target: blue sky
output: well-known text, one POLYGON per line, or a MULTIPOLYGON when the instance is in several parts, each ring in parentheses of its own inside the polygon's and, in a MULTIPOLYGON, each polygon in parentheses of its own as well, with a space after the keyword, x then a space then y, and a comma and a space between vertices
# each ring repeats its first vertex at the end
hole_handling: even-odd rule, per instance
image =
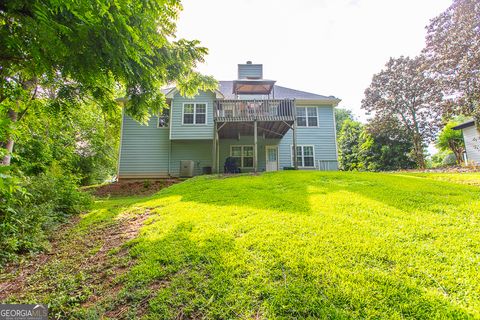
POLYGON ((178 22, 178 36, 190 39, 197 39, 210 50, 205 64, 199 66, 199 70, 220 80, 230 80, 236 78, 236 64, 251 60, 255 63, 264 63, 264 78, 277 80, 277 84, 298 89, 326 95, 333 95, 342 99, 340 106, 351 109, 360 120, 367 119, 360 107, 364 91, 368 86, 374 73, 379 72, 391 56, 409 55, 414 56, 419 54, 424 45, 425 27, 431 19, 443 11, 451 4, 450 0, 277 0, 183 0, 184 9, 178 22))

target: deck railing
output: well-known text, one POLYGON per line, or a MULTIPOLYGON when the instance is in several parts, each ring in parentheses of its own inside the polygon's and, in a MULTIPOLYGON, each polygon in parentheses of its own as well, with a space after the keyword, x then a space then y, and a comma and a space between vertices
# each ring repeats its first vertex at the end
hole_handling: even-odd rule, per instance
POLYGON ((262 121, 293 121, 295 116, 295 100, 283 99, 285 100, 216 100, 215 105, 214 115, 217 121, 223 122, 234 121, 251 121, 255 120, 262 121))

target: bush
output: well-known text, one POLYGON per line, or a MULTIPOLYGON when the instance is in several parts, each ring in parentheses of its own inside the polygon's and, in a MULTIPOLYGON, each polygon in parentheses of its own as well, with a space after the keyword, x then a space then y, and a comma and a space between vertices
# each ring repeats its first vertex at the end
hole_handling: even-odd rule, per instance
POLYGON ((45 173, 27 178, 18 173, 14 175, 7 172, 8 169, 1 169, 5 172, 0 172, 2 176, 0 184, 0 248, 0 265, 15 258, 20 254, 36 252, 44 248, 47 243, 48 235, 54 227, 71 215, 76 214, 87 208, 91 202, 90 196, 78 190, 78 181, 73 177, 65 174, 57 169, 51 169, 45 173))

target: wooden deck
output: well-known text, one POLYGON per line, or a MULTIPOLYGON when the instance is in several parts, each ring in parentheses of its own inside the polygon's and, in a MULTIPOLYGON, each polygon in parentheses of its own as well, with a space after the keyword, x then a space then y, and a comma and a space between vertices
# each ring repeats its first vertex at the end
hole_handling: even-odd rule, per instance
POLYGON ((260 121, 264 122, 273 121, 284 121, 289 122, 295 120, 295 101, 287 99, 283 100, 278 100, 271 99, 267 100, 216 100, 215 102, 214 117, 217 122, 241 122, 260 121))

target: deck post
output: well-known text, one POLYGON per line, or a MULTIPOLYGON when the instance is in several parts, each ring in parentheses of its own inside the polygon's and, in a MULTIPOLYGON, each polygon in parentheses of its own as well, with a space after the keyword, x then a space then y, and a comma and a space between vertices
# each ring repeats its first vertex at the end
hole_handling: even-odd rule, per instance
POLYGON ((292 129, 293 149, 293 162, 295 170, 299 169, 298 168, 297 153, 297 122, 296 111, 295 102, 293 102, 293 107, 294 119, 292 129))
POLYGON ((217 162, 217 123, 214 119, 213 137, 212 142, 213 142, 212 147, 212 173, 217 173, 218 175, 217 162))
POLYGON ((254 172, 256 173, 258 170, 258 151, 257 134, 257 120, 254 120, 254 172))

